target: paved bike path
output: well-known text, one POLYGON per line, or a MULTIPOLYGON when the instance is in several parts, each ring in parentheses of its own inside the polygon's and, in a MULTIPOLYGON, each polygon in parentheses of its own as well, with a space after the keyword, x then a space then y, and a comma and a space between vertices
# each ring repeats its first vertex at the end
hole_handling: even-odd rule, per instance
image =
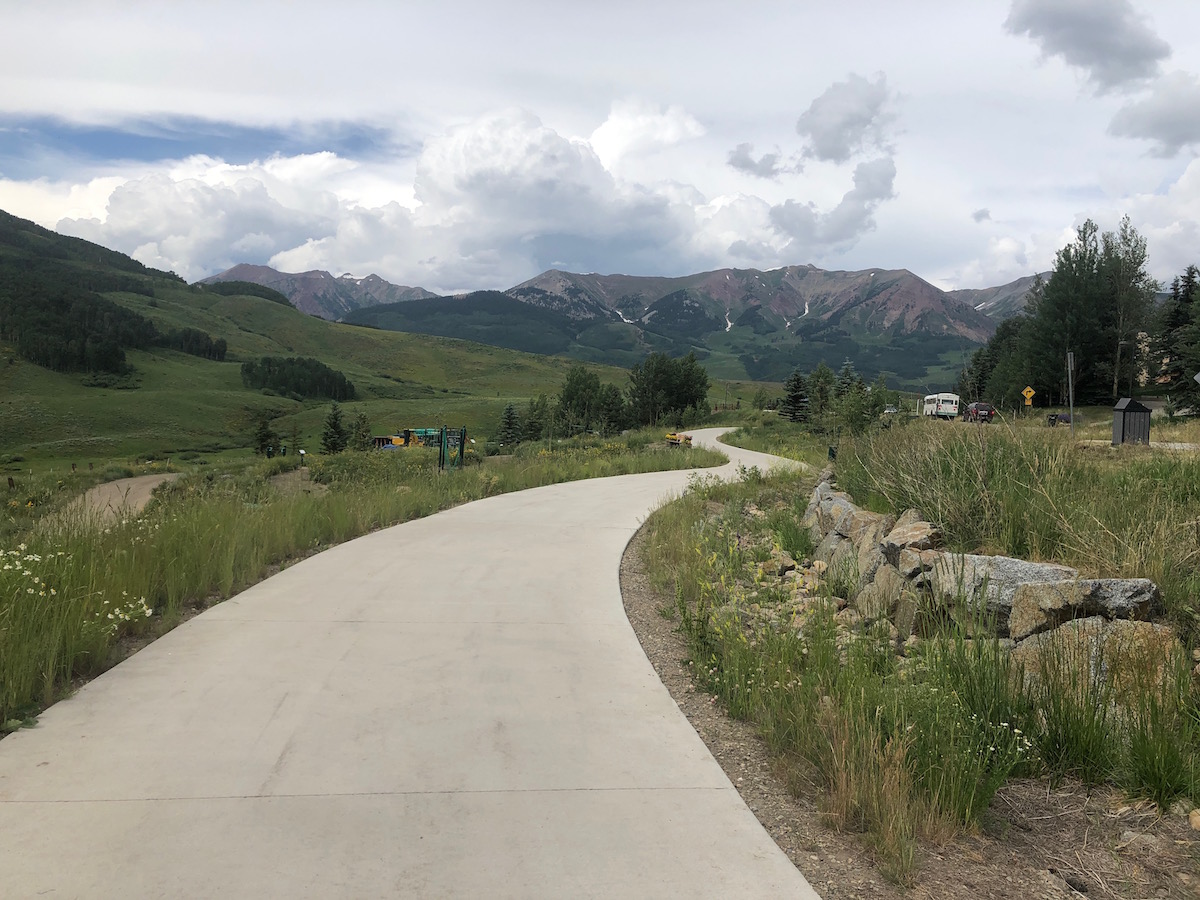
MULTIPOLYGON (((490 498, 365 536, 307 559, 185 623, 44 713, 37 726, 0 741, 0 893, 14 897, 817 897, 762 828, 658 680, 623 613, 618 577, 622 550, 650 510, 686 486, 690 472, 669 472, 576 482, 490 498)), ((734 461, 716 472, 730 478, 737 461, 766 468, 774 458, 722 446, 734 461)), ((695 432, 698 442, 712 443, 719 429, 695 432)))

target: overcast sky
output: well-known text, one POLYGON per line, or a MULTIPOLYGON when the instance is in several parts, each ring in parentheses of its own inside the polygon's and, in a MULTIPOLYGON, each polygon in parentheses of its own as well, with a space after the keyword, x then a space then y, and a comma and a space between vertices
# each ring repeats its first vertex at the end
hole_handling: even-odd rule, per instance
POLYGON ((1086 216, 1111 231, 1126 212, 1148 240, 1153 274, 1167 282, 1200 255, 1200 2, 1185 0, 849 0, 840 3, 673 0, 551 2, 92 2, 5 3, 0 38, 0 209, 125 252, 194 281, 240 262, 368 275, 442 292, 511 286, 550 267, 585 272, 676 275, 720 267, 906 268, 944 288, 985 287, 1044 270, 1086 216))

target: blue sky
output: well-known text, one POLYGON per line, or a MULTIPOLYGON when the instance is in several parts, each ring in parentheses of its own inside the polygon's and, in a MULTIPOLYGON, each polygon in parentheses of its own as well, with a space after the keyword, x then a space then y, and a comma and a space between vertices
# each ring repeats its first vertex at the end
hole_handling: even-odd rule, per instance
POLYGON ((1111 231, 1126 213, 1148 240, 1153 273, 1167 281, 1200 255, 1200 8, 1193 0, 911 0, 853 0, 840 4, 665 2, 408 4, 279 2, 127 3, 69 1, 7 8, 0 43, 0 208, 197 279, 241 262, 379 276, 440 291, 509 287, 548 267, 634 274, 678 274, 720 267, 908 268, 942 287, 982 287, 1046 269, 1086 216, 1111 231))

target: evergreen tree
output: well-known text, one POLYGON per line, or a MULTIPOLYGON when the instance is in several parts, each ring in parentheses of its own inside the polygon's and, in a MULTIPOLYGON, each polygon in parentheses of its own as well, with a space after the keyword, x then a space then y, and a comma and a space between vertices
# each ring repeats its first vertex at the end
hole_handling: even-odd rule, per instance
POLYGON ((334 454, 339 453, 346 449, 349 439, 344 425, 340 406, 337 401, 334 401, 326 418, 321 437, 321 449, 324 454, 334 454))
POLYGON ((350 449, 361 452, 371 449, 373 443, 371 430, 368 418, 364 412, 360 410, 356 414, 351 423, 348 445, 350 449))
POLYGON ((850 358, 845 358, 843 365, 838 375, 834 390, 834 400, 840 400, 852 389, 857 381, 861 381, 850 358))
POLYGON ((808 383, 798 367, 791 374, 784 385, 784 397, 780 405, 780 414, 791 421, 796 422, 807 422, 809 417, 809 388, 808 383))
POLYGON ((1197 289, 1200 273, 1195 265, 1189 265, 1183 274, 1173 280, 1169 296, 1161 308, 1152 348, 1157 363, 1152 370, 1167 392, 1174 397, 1186 396, 1196 385, 1191 379, 1198 369, 1194 368, 1194 361, 1188 357, 1196 356, 1194 334, 1194 302, 1200 295, 1197 289))
POLYGON ((290 427, 287 438, 287 445, 292 453, 298 453, 303 447, 298 423, 293 421, 290 427))
POLYGON ((1078 228, 1075 241, 1057 252, 1054 270, 1035 308, 1030 311, 1030 351, 1027 361, 1029 384, 1041 391, 1050 402, 1066 403, 1068 382, 1066 368, 1067 353, 1073 351, 1076 363, 1075 381, 1076 401, 1093 402, 1108 395, 1108 387, 1103 376, 1109 375, 1107 362, 1102 370, 1097 361, 1110 359, 1109 347, 1104 339, 1104 323, 1110 319, 1110 310, 1101 269, 1100 240, 1096 224, 1090 219, 1078 228))
POLYGON ((1111 397, 1115 401, 1119 396, 1123 348, 1128 348, 1128 369, 1131 374, 1140 364, 1138 335, 1147 325, 1159 285, 1148 273, 1146 241, 1131 225, 1129 217, 1124 216, 1116 233, 1106 232, 1102 238, 1101 272, 1108 298, 1111 321, 1109 339, 1113 348, 1111 397))
POLYGON ((620 431, 625 425, 628 418, 628 412, 625 398, 619 388, 611 384, 602 384, 597 399, 597 412, 596 423, 600 431, 604 434, 609 434, 620 431))
POLYGON ((547 395, 543 393, 536 398, 531 398, 523 422, 523 439, 527 441, 538 441, 544 436, 549 423, 551 414, 549 401, 547 395))
POLYGON ((830 408, 835 375, 831 369, 822 360, 808 378, 810 415, 815 418, 824 415, 830 408))
POLYGON ((498 442, 503 446, 514 447, 520 442, 522 430, 521 423, 514 404, 510 402, 504 407, 497 435, 498 442))
POLYGON ((272 429, 270 414, 264 413, 259 417, 254 439, 255 453, 261 455, 267 455, 278 450, 280 445, 279 435, 272 429))

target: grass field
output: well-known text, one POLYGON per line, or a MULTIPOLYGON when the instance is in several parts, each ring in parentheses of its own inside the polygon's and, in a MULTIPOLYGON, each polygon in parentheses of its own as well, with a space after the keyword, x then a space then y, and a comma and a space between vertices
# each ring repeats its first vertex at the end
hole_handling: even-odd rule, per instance
MULTIPOLYGON (((899 656, 887 625, 839 625, 845 586, 823 576, 808 590, 767 574, 766 562, 784 550, 799 561, 813 555, 812 537, 801 523, 815 478, 807 473, 777 472, 735 485, 700 481, 684 497, 654 514, 648 523, 649 570, 661 590, 676 600, 668 614, 688 639, 692 678, 735 716, 755 722, 788 780, 820 786, 824 820, 837 829, 861 833, 886 876, 905 885, 914 881, 918 844, 938 845, 954 834, 979 828, 995 792, 1011 777, 1047 776, 1049 784, 1070 776, 1087 784, 1112 784, 1167 809, 1179 796, 1200 802, 1200 692, 1191 685, 1189 642, 1169 657, 1129 655, 1090 663, 1109 673, 1106 679, 1078 680, 1079 664, 1049 649, 1038 658, 1039 680, 1026 680, 998 639, 979 638, 979 623, 948 619, 899 656), (1118 665, 1122 682, 1135 687, 1118 696, 1112 687, 1118 665)), ((1173 619, 1186 630, 1196 608, 1194 518, 1200 479, 1195 460, 1143 451, 1115 462, 1076 448, 1065 431, 989 429, 982 437, 988 450, 979 455, 979 429, 938 422, 914 422, 842 446, 837 468, 839 483, 861 502, 896 511, 914 505, 945 526, 950 543, 960 548, 1012 553, 1018 528, 994 528, 1010 518, 1038 547, 1030 556, 1059 558, 1085 568, 1166 577, 1173 619), (982 491, 994 491, 996 518, 972 505, 982 491), (1137 490, 1148 496, 1149 515, 1127 500, 1137 490), (1182 540, 1175 550, 1164 541, 1169 535, 1182 540), (1112 555, 1119 544, 1129 556, 1112 555)), ((777 424, 736 437, 737 445, 776 450, 797 459, 821 458, 826 441, 790 424, 777 424)))
POLYGON ((519 447, 512 456, 439 474, 434 451, 418 448, 388 453, 373 452, 314 455, 309 464, 311 480, 329 488, 322 494, 280 492, 267 479, 296 466, 297 457, 198 466, 159 492, 145 512, 111 523, 68 504, 89 480, 131 474, 130 469, 39 476, 0 514, 0 723, 10 730, 21 726, 38 708, 54 701, 74 677, 93 675, 110 664, 112 651, 123 636, 157 633, 176 624, 185 608, 223 598, 265 576, 270 567, 373 530, 475 499, 536 486, 586 478, 713 465, 725 460, 719 453, 698 448, 667 448, 658 430, 628 434, 620 439, 580 438, 519 447))

